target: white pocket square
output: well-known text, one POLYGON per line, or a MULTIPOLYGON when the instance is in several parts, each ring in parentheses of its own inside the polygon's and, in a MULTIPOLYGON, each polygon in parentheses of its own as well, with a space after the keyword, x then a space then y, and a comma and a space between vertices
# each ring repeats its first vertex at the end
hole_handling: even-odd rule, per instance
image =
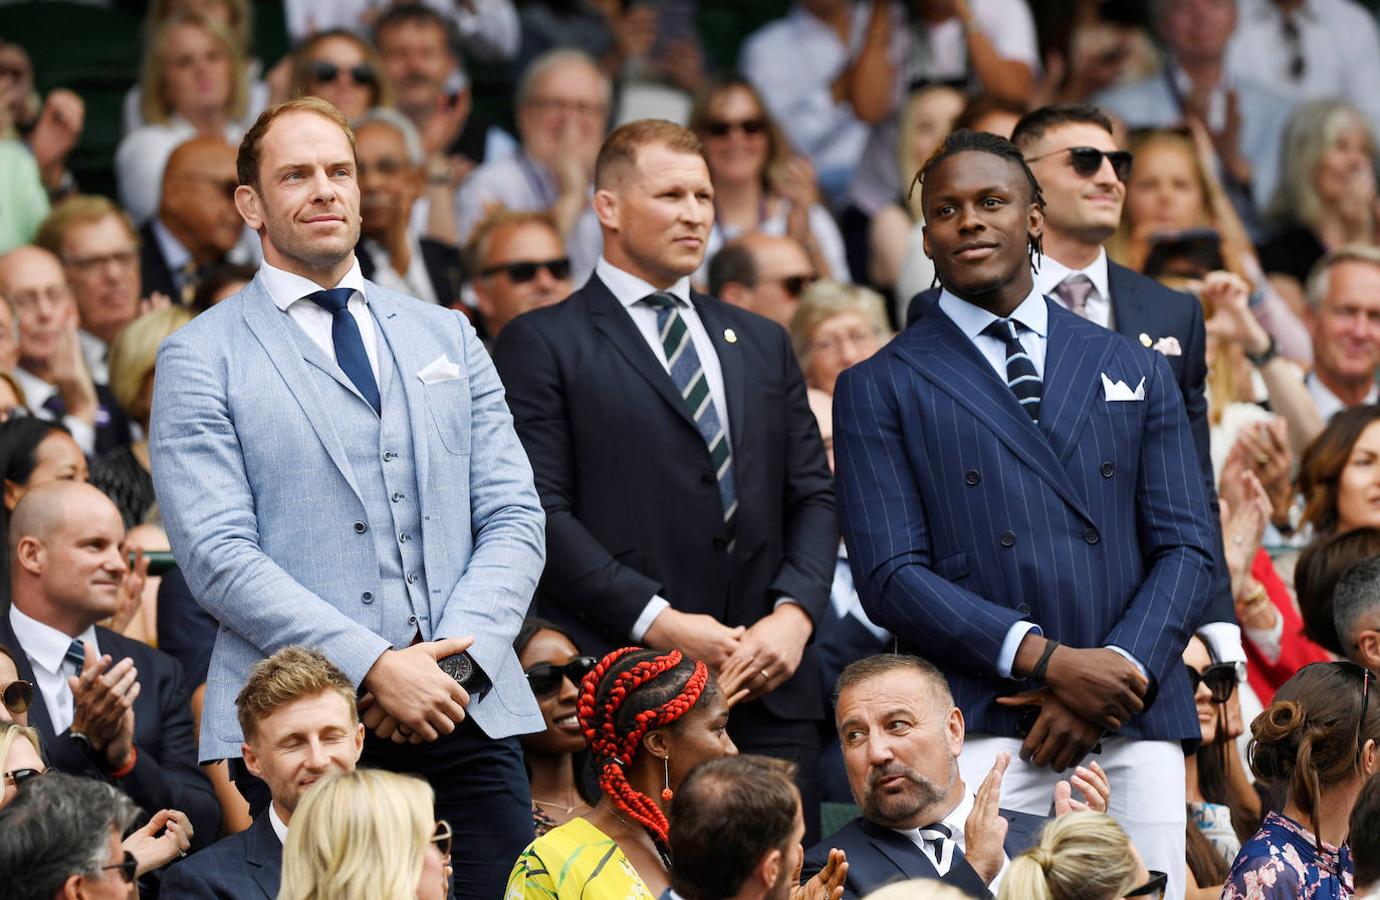
POLYGON ((1181 345, 1175 336, 1165 336, 1155 342, 1152 349, 1158 351, 1167 357, 1176 356, 1181 356, 1182 352, 1181 345))
POLYGON ((459 366, 442 355, 431 362, 418 372, 417 376, 423 383, 428 385, 461 379, 461 370, 459 366))
POLYGON ((1124 381, 1113 382, 1104 372, 1101 376, 1104 389, 1105 400, 1109 402, 1120 401, 1143 401, 1145 397, 1144 387, 1145 379, 1144 377, 1133 391, 1124 381))

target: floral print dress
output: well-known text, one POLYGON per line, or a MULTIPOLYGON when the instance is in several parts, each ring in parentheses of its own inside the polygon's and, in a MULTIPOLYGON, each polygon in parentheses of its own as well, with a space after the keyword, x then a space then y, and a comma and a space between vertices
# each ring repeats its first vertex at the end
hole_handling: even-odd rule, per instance
POLYGON ((1349 849, 1322 843, 1321 848, 1311 832, 1288 817, 1270 811, 1259 831, 1242 847, 1233 864, 1223 889, 1222 900, 1347 900, 1354 895, 1353 868, 1349 849))

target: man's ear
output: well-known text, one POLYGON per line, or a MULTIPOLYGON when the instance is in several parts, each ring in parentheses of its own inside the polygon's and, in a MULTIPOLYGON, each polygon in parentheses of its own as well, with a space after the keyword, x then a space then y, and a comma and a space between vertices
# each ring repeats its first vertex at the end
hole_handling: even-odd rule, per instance
POLYGON ((1032 240, 1038 241, 1043 236, 1044 213, 1043 209, 1037 203, 1031 202, 1028 215, 1028 232, 1032 240))
POLYGON ((8 479, 4 479, 4 486, 3 501, 6 510, 12 513, 15 509, 22 498, 25 489, 19 484, 8 479))
POLYGON ((357 764, 362 753, 365 737, 365 725, 361 722, 357 724, 355 738, 355 743, 354 762, 357 764))
POLYGON ((955 758, 961 755, 965 734, 965 722, 962 711, 956 705, 951 711, 946 726, 946 739, 951 753, 955 758))
POLYGON ((601 225, 616 232, 619 227, 618 204, 617 197, 612 190, 601 189, 596 191, 593 197, 593 206, 601 225))
POLYGON ((1358 635, 1354 661, 1365 667, 1373 672, 1380 671, 1380 631, 1370 630, 1363 630, 1358 635))
POLYGON ((262 777, 262 768, 259 760, 249 743, 243 742, 241 746, 242 760, 247 770, 256 777, 262 777))
POLYGON ((755 872, 761 885, 768 890, 778 884, 778 880, 781 876, 781 869, 786 863, 785 856, 780 848, 773 848, 761 858, 755 872))
POLYGON ((739 282, 726 282, 721 288, 719 295, 720 300, 745 309, 752 310, 752 290, 739 282))
POLYGON ((923 251, 926 257, 932 260, 934 255, 931 249, 930 244, 927 225, 922 225, 922 243, 923 251))
POLYGON ((255 189, 247 185, 239 185, 235 191, 234 198, 236 209, 252 231, 259 231, 263 224, 262 207, 261 200, 255 189))
POLYGON ((36 538, 32 536, 24 536, 17 544, 15 554, 20 567, 31 574, 40 576, 46 561, 46 554, 42 543, 36 538))

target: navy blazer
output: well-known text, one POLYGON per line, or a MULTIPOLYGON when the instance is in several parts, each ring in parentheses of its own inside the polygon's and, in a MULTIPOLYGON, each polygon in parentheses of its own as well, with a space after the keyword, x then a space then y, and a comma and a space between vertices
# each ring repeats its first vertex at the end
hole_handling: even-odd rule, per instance
MULTIPOLYGON (((791 597, 819 623, 828 607, 838 541, 832 482, 820 435, 787 334, 778 324, 705 295, 692 293, 692 301, 715 347, 722 369, 738 502, 734 548, 729 550, 716 478, 706 446, 674 383, 622 305, 596 275, 562 303, 521 315, 504 328, 494 346, 494 359, 546 513, 547 561, 534 605, 539 612, 567 629, 583 652, 595 655, 626 644, 635 621, 653 596, 662 595, 680 612, 708 614, 728 626, 751 625, 771 612, 778 597, 791 597)), ((824 711, 813 647, 808 648, 795 676, 762 700, 774 715, 791 719, 821 719, 824 711)))
POLYGON ((245 831, 231 835, 171 866, 163 877, 159 896, 173 900, 276 900, 280 886, 283 848, 265 811, 245 831))
MULTIPOLYGON (((190 697, 180 665, 166 653, 98 626, 97 639, 102 654, 117 662, 127 657, 133 660, 141 690, 134 706, 137 761, 129 775, 113 780, 66 731, 55 735, 41 692, 35 689, 28 714, 29 724, 39 730, 45 751, 52 767, 65 773, 103 780, 119 788, 150 815, 163 808, 184 811, 194 828, 193 847, 208 846, 219 834, 220 808, 209 780, 197 763, 197 749, 190 708, 190 697)), ((32 667, 9 623, 9 615, 0 615, 0 643, 13 651, 20 679, 34 682, 32 667)))
POLYGON ((1121 734, 1138 739, 1196 739, 1200 734, 1191 689, 1179 658, 1212 588, 1214 529, 1181 396, 1165 358, 1046 300, 1049 313, 1041 420, 1036 425, 971 341, 937 306, 870 359, 842 374, 833 400, 840 517, 856 584, 868 616, 913 650, 942 666, 971 733, 1015 735, 1019 715, 994 700, 1038 685, 1000 678, 996 666, 1005 634, 1020 620, 1034 621, 1046 636, 1075 647, 1119 646, 1147 668, 1158 696, 1148 709, 1123 727, 1121 734), (1105 378, 1143 392, 1144 400, 1108 401, 1103 390, 1105 378))
MULTIPOLYGON (((1183 399, 1214 523, 1218 522, 1218 502, 1210 448, 1210 433, 1205 382, 1207 371, 1204 317, 1201 303, 1193 295, 1173 290, 1133 270, 1108 260, 1108 285, 1116 332, 1139 344, 1143 334, 1153 342, 1169 335, 1178 339, 1182 354, 1166 357, 1183 399)), ((1237 624, 1229 572, 1226 565, 1220 526, 1214 526, 1214 550, 1216 557, 1213 588, 1199 625, 1218 622, 1237 624)), ((908 307, 906 322, 907 328, 937 302, 940 290, 933 288, 915 296, 908 307)))

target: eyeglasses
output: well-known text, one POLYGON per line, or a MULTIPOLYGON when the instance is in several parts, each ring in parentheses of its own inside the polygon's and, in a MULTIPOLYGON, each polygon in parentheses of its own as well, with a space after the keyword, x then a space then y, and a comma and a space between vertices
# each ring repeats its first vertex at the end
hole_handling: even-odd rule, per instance
POLYGON ((120 863, 101 866, 102 872, 112 869, 119 869, 122 880, 127 884, 134 884, 138 871, 138 861, 131 851, 126 850, 120 863))
POLYGON ((1149 870, 1150 878, 1146 883, 1128 892, 1125 896, 1132 897, 1140 897, 1163 898, 1167 884, 1167 873, 1159 871, 1149 870))
POLYGON ((22 768, 3 773, 3 779, 14 784, 17 789, 27 781, 46 774, 46 770, 30 768, 22 768))
POLYGON ((334 82, 342 72, 346 73, 357 86, 372 86, 376 81, 376 74, 372 65, 363 62, 347 68, 343 68, 333 63, 325 61, 315 61, 311 64, 310 75, 314 81, 322 83, 334 82))
POLYGON ((798 275, 785 277, 775 280, 791 298, 799 298, 807 288, 813 284, 818 278, 814 275, 798 275))
POLYGON ((78 273, 84 275, 98 271, 112 264, 122 269, 132 269, 138 264, 138 254, 137 249, 129 249, 94 256, 65 258, 65 264, 78 273))
POLYGON ((1211 664, 1200 672, 1185 662, 1185 667, 1188 673, 1192 693, 1196 694, 1199 684, 1206 684, 1212 695, 1211 702, 1221 704, 1227 702, 1236 688, 1238 681, 1238 673, 1236 665, 1232 663, 1223 663, 1211 664))
POLYGON ((434 833, 429 842, 438 844, 438 848, 442 856, 448 858, 451 854, 453 835, 451 827, 447 821, 443 820, 437 820, 434 833))
POLYGON ((809 344, 809 349, 815 353, 836 353, 842 350, 845 346, 864 347, 874 346, 880 336, 878 332, 874 330, 855 330, 814 341, 809 344))
POLYGON ((1356 755, 1358 766, 1361 760, 1365 741, 1365 725, 1368 714, 1370 685, 1375 677, 1371 670, 1353 662, 1344 660, 1332 663, 1348 673, 1360 675, 1362 682, 1362 701, 1361 712, 1357 726, 1356 755))
POLYGON ((0 699, 11 714, 21 714, 27 711, 31 703, 33 694, 33 683, 23 680, 16 680, 6 685, 0 695, 0 699))
POLYGON ((563 680, 567 678, 574 684, 578 686, 585 675, 593 668, 597 661, 593 656, 579 656, 562 665, 551 663, 540 663, 525 671, 530 688, 536 696, 541 697, 553 694, 560 688, 563 680))
POLYGON ((727 136, 735 129, 740 130, 744 136, 755 136, 765 133, 768 124, 764 118, 753 118, 738 121, 714 120, 705 123, 704 129, 711 137, 722 138, 727 136))
POLYGON ((1070 156, 1070 163, 1076 174, 1082 177, 1091 177, 1099 171, 1104 157, 1110 161, 1117 179, 1122 182, 1126 182, 1132 171, 1133 155, 1126 151, 1105 152, 1096 148, 1080 146, 1058 150, 1035 157, 1026 157, 1027 162, 1035 162, 1058 154, 1067 152, 1070 156))
POLYGON ((501 272, 505 273, 513 283, 520 284, 532 281, 541 269, 547 270, 554 279, 563 280, 569 277, 571 272, 571 262, 567 256, 554 259, 541 261, 520 261, 494 265, 484 269, 479 273, 483 277, 490 277, 501 272))

